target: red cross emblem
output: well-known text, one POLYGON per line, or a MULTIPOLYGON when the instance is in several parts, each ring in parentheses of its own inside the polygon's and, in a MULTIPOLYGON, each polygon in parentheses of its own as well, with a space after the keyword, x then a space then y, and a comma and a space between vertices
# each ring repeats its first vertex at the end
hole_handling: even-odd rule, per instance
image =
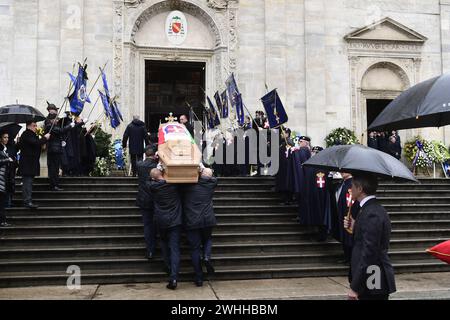
POLYGON ((348 194, 347 192, 346 197, 347 207, 349 207, 355 202, 352 199, 352 193, 351 189, 348 189, 348 194))
POLYGON ((316 176, 317 180, 316 178, 317 187, 321 189, 323 189, 325 186, 326 182, 324 178, 325 175, 322 173, 318 173, 316 176))

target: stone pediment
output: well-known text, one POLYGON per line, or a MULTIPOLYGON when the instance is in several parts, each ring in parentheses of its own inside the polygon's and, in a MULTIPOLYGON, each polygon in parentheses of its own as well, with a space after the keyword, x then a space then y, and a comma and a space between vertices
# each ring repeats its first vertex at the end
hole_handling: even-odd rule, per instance
POLYGON ((363 41, 381 41, 404 42, 411 42, 419 44, 424 43, 428 38, 411 29, 388 17, 380 21, 368 26, 359 29, 345 36, 345 39, 348 41, 356 40, 363 41))

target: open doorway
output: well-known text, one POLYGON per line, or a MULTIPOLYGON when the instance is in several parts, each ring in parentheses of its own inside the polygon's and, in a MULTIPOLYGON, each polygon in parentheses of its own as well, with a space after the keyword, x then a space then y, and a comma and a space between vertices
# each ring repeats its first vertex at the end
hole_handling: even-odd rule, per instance
POLYGON ((392 101, 393 100, 387 99, 367 99, 367 127, 371 126, 370 125, 392 101))
POLYGON ((169 113, 173 113, 174 116, 178 117, 183 114, 189 115, 189 104, 201 121, 202 121, 205 97, 204 91, 205 85, 205 63, 193 62, 182 62, 146 60, 145 65, 145 121, 147 128, 155 138, 160 123, 164 123, 169 113))

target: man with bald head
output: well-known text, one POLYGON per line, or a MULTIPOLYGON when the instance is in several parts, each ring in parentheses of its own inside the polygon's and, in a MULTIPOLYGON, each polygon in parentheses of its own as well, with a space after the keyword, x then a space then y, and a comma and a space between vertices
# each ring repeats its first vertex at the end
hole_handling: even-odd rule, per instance
POLYGON ((183 219, 187 237, 190 246, 192 263, 194 268, 195 276, 195 284, 200 288, 203 284, 203 274, 201 264, 202 257, 208 273, 209 274, 215 273, 211 263, 212 235, 212 229, 216 224, 216 220, 213 207, 213 197, 214 191, 217 185, 217 178, 213 176, 213 171, 205 167, 202 171, 197 184, 186 185, 181 188, 184 215, 183 219))

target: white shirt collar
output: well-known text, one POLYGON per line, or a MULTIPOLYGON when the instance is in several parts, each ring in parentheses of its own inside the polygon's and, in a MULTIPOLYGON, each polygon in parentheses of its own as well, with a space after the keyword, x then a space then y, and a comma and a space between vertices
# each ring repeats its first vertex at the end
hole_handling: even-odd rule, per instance
POLYGON ((360 203, 360 207, 363 208, 363 207, 369 200, 376 199, 376 196, 372 195, 370 196, 368 196, 361 201, 360 203))

